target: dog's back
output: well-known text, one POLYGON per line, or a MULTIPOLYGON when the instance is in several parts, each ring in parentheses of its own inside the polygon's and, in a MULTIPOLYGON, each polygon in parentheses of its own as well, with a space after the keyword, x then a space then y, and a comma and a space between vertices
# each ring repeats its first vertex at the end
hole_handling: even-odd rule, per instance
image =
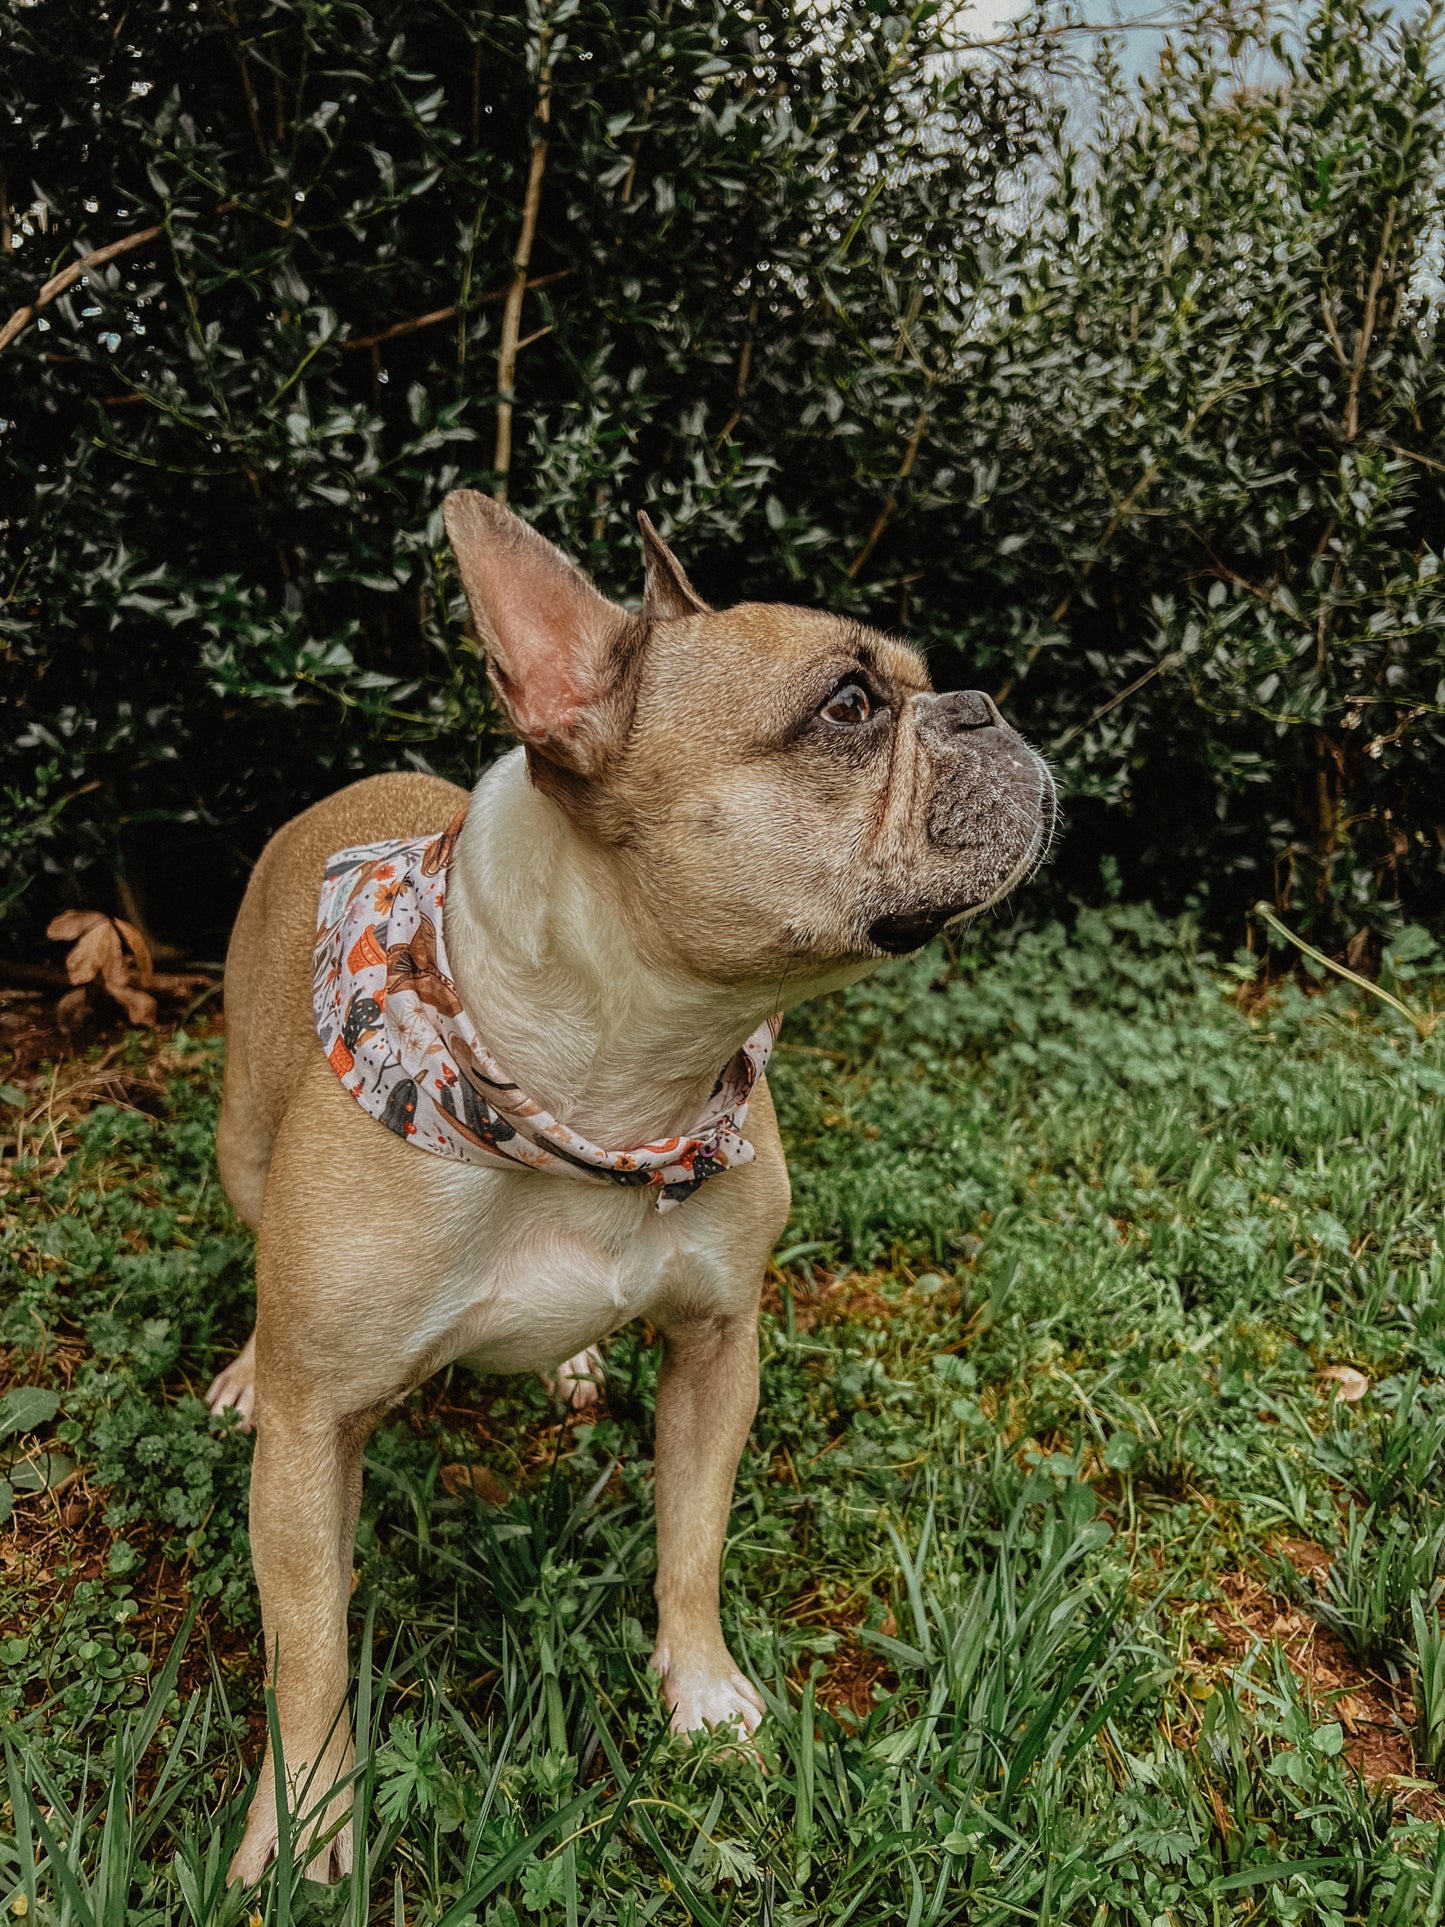
POLYGON ((467 801, 467 792, 440 779, 412 772, 366 778, 317 804, 285 825, 266 846, 253 872, 229 946, 224 989, 228 1063, 217 1147, 221 1179, 240 1217, 257 1228, 274 1139, 298 1078, 320 1047, 315 1037, 312 1001, 313 962, 319 894, 326 861, 340 849, 392 838, 411 838, 443 830, 467 801))

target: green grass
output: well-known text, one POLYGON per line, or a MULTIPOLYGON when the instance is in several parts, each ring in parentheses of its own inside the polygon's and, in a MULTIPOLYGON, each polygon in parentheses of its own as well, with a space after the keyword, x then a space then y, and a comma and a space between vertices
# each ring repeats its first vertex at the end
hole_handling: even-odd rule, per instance
MULTIPOLYGON (((0 1536, 0 1719, 10 1776, 0 1849, 0 1906, 38 1922, 627 1924, 1019 1923, 1440 1922, 1445 1915, 1445 1840, 1427 1796, 1357 1774, 1343 1717, 1270 1646, 1229 1655, 1210 1611, 1223 1575, 1247 1574, 1318 1618, 1414 1720, 1420 1770, 1445 1771, 1440 1617, 1445 1421, 1445 1026, 1428 1040, 1355 992, 1278 989, 1248 1013, 1186 927, 1118 908, 1059 927, 989 934, 953 960, 935 950, 789 1024, 772 1079, 792 1157, 797 1202, 763 1336, 763 1404, 739 1480, 723 1595, 726 1630, 770 1703, 759 1754, 667 1737, 649 1675, 650 1429, 659 1352, 641 1330, 613 1342, 605 1415, 561 1430, 538 1385, 454 1375, 420 1394, 373 1439, 353 1617, 360 1664, 358 1821, 366 1878, 324 1892, 286 1864, 255 1893, 223 1891, 266 1713, 246 1639, 255 1628, 243 1526, 248 1443, 209 1418, 196 1394, 248 1323, 249 1243, 230 1218, 210 1161, 221 1047, 178 1036, 161 1053, 158 1114, 93 1109, 67 1159, 11 1164, 0 1302, 9 1383, 61 1394, 0 1399, 15 1517, 0 1536), (447 1491, 441 1465, 481 1463, 512 1493, 501 1506, 447 1491), (1315 1373, 1332 1362, 1367 1374, 1369 1394, 1347 1405, 1315 1373), (1333 1555, 1317 1587, 1302 1570, 1303 1541, 1333 1555), (24 1487, 78 1473, 59 1498, 24 1487)), ((1436 958, 1414 943, 1412 998, 1424 1005, 1436 958)))

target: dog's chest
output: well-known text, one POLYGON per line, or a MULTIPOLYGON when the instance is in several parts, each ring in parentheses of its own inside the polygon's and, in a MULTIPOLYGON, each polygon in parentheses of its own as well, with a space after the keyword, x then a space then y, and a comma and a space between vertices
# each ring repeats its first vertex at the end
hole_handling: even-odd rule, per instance
POLYGON ((429 1370, 453 1358, 490 1371, 548 1370, 631 1320, 652 1315, 681 1274, 697 1282, 711 1270, 703 1213, 694 1200, 675 1212, 658 1214, 653 1196, 555 1177, 442 1167, 428 1217, 435 1229, 426 1240, 429 1277, 419 1279, 407 1352, 429 1370))

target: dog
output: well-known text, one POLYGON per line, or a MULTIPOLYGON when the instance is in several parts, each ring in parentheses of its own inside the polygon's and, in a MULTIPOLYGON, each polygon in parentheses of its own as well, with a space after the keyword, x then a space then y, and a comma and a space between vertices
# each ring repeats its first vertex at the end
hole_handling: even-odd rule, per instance
MULTIPOLYGON (((764 1710, 719 1626, 719 1570, 736 1469, 758 1401, 758 1305, 766 1262, 789 1217, 790 1185, 763 1066, 781 1013, 997 902, 1040 862, 1054 828, 1055 792, 1047 767, 981 692, 935 693, 916 650, 847 618, 780 605, 708 606, 644 515, 645 592, 639 614, 615 604, 524 521, 476 492, 449 495, 443 516, 495 693, 519 742, 467 792, 421 773, 373 776, 314 806, 279 830, 257 861, 228 952, 224 990, 229 1053, 217 1143, 220 1174, 238 1214, 257 1231, 255 1331, 210 1394, 256 1427, 249 1529, 292 1811, 318 1809, 306 1843, 313 1878, 345 1874, 353 1851, 344 1781, 354 1756, 347 1720, 347 1617, 364 1439, 381 1414, 453 1360, 489 1372, 558 1371, 561 1392, 581 1403, 595 1393, 598 1344, 628 1321, 646 1317, 665 1341, 656 1412, 657 1672, 674 1729, 756 1728, 764 1710)), ((276 1850, 275 1771, 265 1765, 229 1877, 254 1882, 276 1850)))

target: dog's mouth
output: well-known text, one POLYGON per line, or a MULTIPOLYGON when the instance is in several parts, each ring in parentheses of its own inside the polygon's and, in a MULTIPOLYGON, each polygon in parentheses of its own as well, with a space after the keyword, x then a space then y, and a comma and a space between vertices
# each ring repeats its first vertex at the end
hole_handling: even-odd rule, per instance
POLYGON ((922 948, 948 924, 974 906, 963 904, 950 907, 924 909, 878 919, 868 927, 868 940, 886 954, 903 955, 922 948))

